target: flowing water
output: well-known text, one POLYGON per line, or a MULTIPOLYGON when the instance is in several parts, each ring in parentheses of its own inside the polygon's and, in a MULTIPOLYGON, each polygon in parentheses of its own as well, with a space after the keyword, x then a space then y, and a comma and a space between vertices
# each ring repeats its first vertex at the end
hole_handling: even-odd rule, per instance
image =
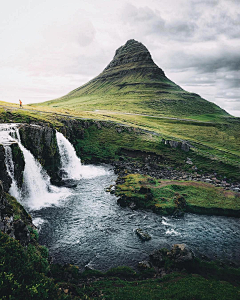
POLYGON ((203 254, 211 258, 218 259, 240 263, 240 242, 239 238, 240 226, 239 219, 216 216, 201 216, 187 213, 183 218, 163 217, 153 213, 139 210, 135 211, 118 206, 116 197, 106 192, 105 188, 114 183, 116 176, 106 165, 105 167, 95 167, 95 171, 99 168, 106 173, 101 175, 97 174, 92 178, 82 178, 77 186, 72 189, 72 194, 60 202, 58 206, 46 207, 31 213, 40 229, 40 242, 48 246, 51 254, 56 262, 77 264, 82 270, 87 265, 95 269, 104 270, 121 265, 127 265, 135 267, 139 261, 146 259, 153 250, 162 247, 168 247, 175 243, 186 243, 199 257, 203 254), (135 233, 135 229, 139 227, 153 236, 150 241, 142 242, 135 233))
MULTIPOLYGON (((83 166, 77 157, 74 149, 66 138, 57 133, 57 140, 62 160, 63 177, 68 180, 73 178, 78 185, 70 188, 52 186, 47 174, 29 151, 22 145, 16 124, 0 126, 0 144, 4 144, 9 175, 14 181, 13 164, 10 151, 8 147, 12 142, 17 142, 23 153, 26 165, 24 172, 24 185, 19 199, 32 215, 35 224, 39 226, 40 243, 45 244, 50 249, 50 254, 56 262, 77 264, 82 269, 86 266, 102 270, 121 265, 127 265, 135 267, 139 261, 146 259, 153 250, 162 247, 169 247, 175 243, 185 243, 199 256, 204 255, 210 258, 215 258, 240 264, 240 241, 239 237, 240 227, 239 219, 216 216, 210 216, 187 214, 182 218, 162 217, 154 213, 140 210, 136 211, 118 206, 116 197, 105 191, 105 188, 115 183, 116 176, 110 166, 83 166), (153 236, 150 241, 142 242, 135 233, 135 229, 139 227, 153 236)), ((9 192, 13 192, 14 188, 13 183, 9 192)))

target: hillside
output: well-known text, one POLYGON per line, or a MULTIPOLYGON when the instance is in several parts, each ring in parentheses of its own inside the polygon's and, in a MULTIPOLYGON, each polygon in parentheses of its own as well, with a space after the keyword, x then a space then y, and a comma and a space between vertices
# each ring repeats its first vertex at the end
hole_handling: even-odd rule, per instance
POLYGON ((104 70, 96 77, 84 85, 72 91, 68 94, 58 99, 37 104, 40 106, 44 106, 60 108, 64 108, 77 111, 86 111, 105 110, 132 113, 149 114, 157 116, 181 116, 189 118, 193 118, 202 115, 215 116, 213 117, 228 116, 230 115, 213 103, 203 99, 197 94, 187 92, 166 77, 163 70, 158 67, 154 62, 148 49, 142 44, 132 39, 126 42, 126 44, 117 49, 114 58, 104 70))

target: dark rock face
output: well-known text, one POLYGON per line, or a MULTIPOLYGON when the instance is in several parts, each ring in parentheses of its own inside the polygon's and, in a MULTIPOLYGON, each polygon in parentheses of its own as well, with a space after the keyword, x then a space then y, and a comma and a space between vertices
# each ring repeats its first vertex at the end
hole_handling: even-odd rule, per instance
MULTIPOLYGON (((10 204, 7 199, 7 194, 5 194, 2 182, 0 180, 0 230, 5 233, 9 235, 9 236, 18 240, 23 245, 27 245, 30 241, 30 233, 28 228, 27 225, 34 228, 34 225, 32 224, 32 220, 25 210, 20 204, 16 202, 19 209, 21 208, 22 210, 20 214, 23 219, 19 219, 15 221, 14 220, 14 209, 13 205, 10 204)), ((19 214, 19 210, 18 211, 19 214)))
POLYGON ((17 143, 13 143, 12 145, 11 143, 12 154, 14 165, 14 176, 16 181, 19 188, 21 188, 21 187, 23 183, 23 175, 25 164, 24 157, 22 152, 17 143))
POLYGON ((182 142, 178 141, 168 140, 163 139, 162 141, 165 145, 169 145, 172 148, 179 148, 184 151, 187 152, 189 151, 191 146, 190 145, 187 141, 180 141, 182 142))
POLYGON ((9 217, 13 214, 12 210, 12 206, 8 203, 5 196, 4 189, 2 181, 0 181, 0 220, 2 221, 5 217, 9 217))
POLYGON ((11 185, 12 181, 9 175, 8 175, 5 163, 5 151, 3 145, 0 145, 0 179, 2 182, 3 187, 5 191, 8 191, 11 185))
POLYGON ((59 180, 59 176, 60 158, 57 143, 55 130, 47 126, 30 125, 24 124, 19 129, 20 134, 22 143, 34 156, 42 165, 53 180, 59 180))
POLYGON ((163 268, 165 265, 165 263, 170 261, 172 265, 173 270, 176 269, 180 268, 181 269, 184 265, 185 264, 190 262, 194 259, 194 255, 192 251, 184 244, 174 244, 171 250, 163 249, 155 250, 149 255, 150 261, 150 262, 154 267, 159 268, 163 268))
POLYGON ((147 74, 147 73, 154 77, 159 76, 165 76, 163 71, 153 62, 151 55, 147 48, 141 43, 131 39, 126 42, 126 44, 117 49, 115 55, 113 59, 105 69, 98 77, 107 77, 111 76, 110 73, 114 72, 115 76, 118 74, 124 76, 131 73, 138 72, 143 75, 147 74))

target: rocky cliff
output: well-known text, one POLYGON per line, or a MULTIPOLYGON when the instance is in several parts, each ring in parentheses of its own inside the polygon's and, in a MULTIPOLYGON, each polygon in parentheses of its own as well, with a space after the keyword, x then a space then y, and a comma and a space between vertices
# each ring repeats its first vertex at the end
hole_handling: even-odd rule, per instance
POLYGON ((0 231, 1 231, 16 239, 23 245, 27 245, 30 241, 30 234, 31 228, 35 228, 33 224, 32 225, 32 220, 29 214, 25 210, 21 204, 17 202, 15 198, 5 193, 2 182, 0 180, 0 231))
POLYGON ((24 124, 20 126, 19 131, 21 137, 21 141, 24 146, 28 149, 41 164, 45 169, 53 181, 54 180, 59 180, 60 157, 56 138, 56 133, 54 129, 45 125, 32 125, 24 124))
POLYGON ((12 181, 9 175, 8 174, 5 162, 5 151, 3 145, 0 145, 0 179, 2 182, 2 183, 4 190, 8 191, 11 185, 12 181))

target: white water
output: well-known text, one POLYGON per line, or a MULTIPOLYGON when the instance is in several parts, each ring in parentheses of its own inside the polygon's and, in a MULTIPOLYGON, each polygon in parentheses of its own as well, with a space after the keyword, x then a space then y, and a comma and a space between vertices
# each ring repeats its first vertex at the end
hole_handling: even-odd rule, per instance
POLYGON ((63 174, 63 179, 75 179, 77 180, 81 178, 81 162, 79 158, 77 156, 74 148, 70 142, 64 137, 62 133, 58 132, 56 132, 56 134, 57 142, 61 159, 61 167, 63 174))
POLYGON ((12 180, 12 183, 9 191, 12 196, 16 198, 20 198, 20 191, 17 185, 17 183, 14 176, 14 164, 12 156, 12 150, 10 146, 9 145, 5 145, 4 147, 5 153, 5 162, 7 170, 8 173, 12 180))
MULTIPOLYGON (((31 210, 35 210, 53 205, 60 205, 63 199, 65 200, 71 193, 70 189, 63 187, 58 187, 51 185, 50 178, 39 162, 34 157, 29 150, 26 149, 21 142, 21 140, 18 128, 18 124, 0 124, 0 144, 3 144, 6 152, 6 165, 8 173, 12 180, 12 184, 9 191, 11 195, 15 197, 31 210), (14 163, 12 157, 12 152, 9 144, 18 142, 17 143, 23 154, 25 163, 25 167, 23 176, 24 182, 21 190, 19 190, 14 177, 14 163)), ((80 160, 77 156, 75 150, 69 141, 60 133, 56 132, 57 141, 61 160, 61 166, 63 175, 63 179, 68 179, 79 180, 82 178, 92 178, 108 174, 107 173, 106 169, 102 167, 88 166, 82 166, 80 160)))
POLYGON ((61 163, 62 175, 63 179, 71 179, 78 180, 81 178, 90 179, 88 178, 93 178, 98 176, 102 176, 107 174, 107 170, 102 167, 98 167, 90 165, 85 166, 81 164, 81 160, 77 157, 76 152, 74 148, 70 142, 66 139, 62 133, 58 132, 56 132, 56 134, 57 142, 61 159, 61 163))
POLYGON ((39 162, 36 160, 29 150, 28 150, 22 145, 18 128, 16 128, 17 139, 19 147, 23 153, 25 162, 25 167, 23 176, 24 178, 24 183, 22 189, 22 197, 25 201, 27 206, 31 209, 40 209, 41 207, 48 206, 54 204, 58 204, 59 200, 64 197, 70 194, 69 190, 65 188, 58 188, 50 184, 50 178, 39 162))
POLYGON ((59 204, 59 200, 67 197, 71 193, 69 189, 65 188, 59 188, 54 186, 50 184, 50 179, 48 175, 37 160, 34 157, 29 150, 28 150, 22 145, 17 124, 0 124, 0 144, 3 144, 4 148, 5 148, 6 164, 7 171, 12 180, 12 183, 10 188, 9 193, 16 198, 25 205, 31 210, 39 209, 42 207, 49 206, 53 204, 59 204), (17 142, 22 152, 24 157, 25 165, 23 177, 24 182, 21 191, 18 189, 17 184, 14 177, 14 163, 12 157, 12 153, 11 149, 9 145, 17 142))

